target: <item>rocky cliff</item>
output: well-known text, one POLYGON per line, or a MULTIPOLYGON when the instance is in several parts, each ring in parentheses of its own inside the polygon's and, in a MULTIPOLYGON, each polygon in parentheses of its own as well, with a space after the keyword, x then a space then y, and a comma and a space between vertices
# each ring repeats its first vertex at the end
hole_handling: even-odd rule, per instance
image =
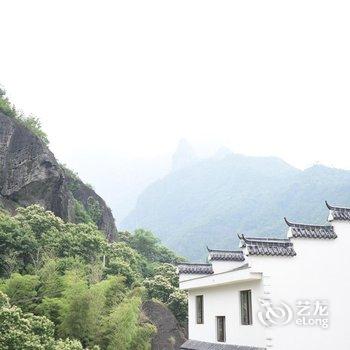
POLYGON ((15 119, 0 113, 0 204, 3 208, 13 212, 17 206, 27 206, 33 204, 40 204, 46 209, 52 211, 66 221, 77 222, 77 207, 88 212, 92 203, 98 212, 95 219, 97 226, 106 233, 109 240, 114 240, 116 233, 115 223, 111 212, 102 198, 95 193, 91 188, 78 179, 73 177, 59 165, 53 154, 41 140, 15 119))
POLYGON ((161 303, 157 301, 150 300, 143 303, 142 308, 143 313, 146 317, 157 329, 156 333, 152 339, 151 350, 179 350, 181 345, 186 341, 186 337, 185 330, 180 326, 175 317, 172 313, 166 306, 161 303))

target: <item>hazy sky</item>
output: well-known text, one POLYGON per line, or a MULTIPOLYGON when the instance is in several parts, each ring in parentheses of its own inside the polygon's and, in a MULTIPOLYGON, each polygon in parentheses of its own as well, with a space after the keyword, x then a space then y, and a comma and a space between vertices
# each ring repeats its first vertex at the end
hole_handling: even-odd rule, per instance
POLYGON ((34 1, 0 0, 1 20, 0 82, 6 87, 11 98, 26 112, 32 112, 40 117, 51 141, 51 147, 61 161, 72 163, 83 154, 85 158, 91 151, 130 157, 148 157, 172 151, 180 138, 184 137, 194 144, 226 145, 236 152, 257 155, 276 155, 299 167, 311 165, 317 161, 333 166, 350 168, 350 118, 350 1, 261 1, 190 1, 105 1, 34 1))

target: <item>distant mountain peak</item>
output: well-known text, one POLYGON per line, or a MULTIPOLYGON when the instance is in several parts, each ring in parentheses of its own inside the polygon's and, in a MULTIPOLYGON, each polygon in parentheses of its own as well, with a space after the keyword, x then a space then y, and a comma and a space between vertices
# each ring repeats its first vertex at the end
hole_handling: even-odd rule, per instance
POLYGON ((172 157, 172 171, 176 171, 186 167, 191 164, 196 160, 196 156, 193 148, 190 144, 186 139, 181 139, 178 144, 177 148, 173 156, 172 157))
POLYGON ((215 152, 214 156, 215 158, 220 159, 225 158, 225 157, 233 154, 233 152, 227 147, 221 147, 215 152))
POLYGON ((140 196, 137 204, 134 209, 121 223, 124 229, 132 230, 139 227, 150 229, 167 245, 182 255, 194 261, 201 261, 206 255, 206 244, 217 249, 236 249, 239 242, 233 232, 241 232, 253 236, 285 237, 286 229, 283 216, 299 222, 312 222, 322 224, 328 212, 323 203, 325 199, 347 206, 350 201, 350 171, 340 170, 319 165, 302 171, 275 157, 253 157, 232 153, 220 158, 196 158, 190 166, 167 176, 149 186, 140 196))

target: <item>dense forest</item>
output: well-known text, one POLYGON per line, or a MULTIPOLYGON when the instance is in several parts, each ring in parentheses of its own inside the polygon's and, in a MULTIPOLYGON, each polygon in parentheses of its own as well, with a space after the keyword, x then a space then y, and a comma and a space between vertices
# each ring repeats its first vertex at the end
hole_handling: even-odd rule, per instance
POLYGON ((40 206, 35 205, 25 208, 18 208, 16 216, 11 216, 4 212, 0 212, 0 291, 0 348, 13 350, 40 349, 133 349, 149 349, 151 336, 157 330, 147 320, 142 318, 141 301, 153 298, 167 304, 182 324, 186 324, 186 294, 177 288, 178 280, 174 263, 182 260, 166 248, 148 231, 138 230, 133 233, 120 233, 118 242, 108 243, 103 234, 92 224, 78 224, 66 223, 52 213, 44 210, 40 206))
MULTIPOLYGON (((73 222, 66 221, 39 205, 18 206, 10 212, 4 205, 0 206, 0 350, 77 350, 81 349, 122 350, 143 350, 150 349, 152 336, 157 332, 156 326, 143 314, 142 306, 145 301, 152 300, 165 306, 173 312, 180 325, 185 326, 187 321, 187 305, 186 294, 178 289, 178 280, 175 264, 184 260, 161 244, 159 240, 149 231, 139 229, 132 232, 119 232, 111 236, 97 228, 102 214, 99 202, 88 196, 86 206, 75 200, 74 205, 75 218, 73 222)), ((27 130, 41 139, 44 144, 48 144, 48 138, 41 128, 39 119, 33 116, 26 116, 17 110, 7 97, 4 90, 0 88, 0 112, 24 125, 27 130)), ((77 175, 61 165, 64 170, 63 174, 70 179, 68 183, 68 189, 72 194, 80 190, 81 182, 77 175)))

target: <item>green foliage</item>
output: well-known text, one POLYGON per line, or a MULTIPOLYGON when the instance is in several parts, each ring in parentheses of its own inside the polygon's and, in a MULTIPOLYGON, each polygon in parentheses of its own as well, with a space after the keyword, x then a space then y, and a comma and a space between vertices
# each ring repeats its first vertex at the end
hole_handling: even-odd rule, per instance
POLYGON ((137 281, 138 277, 134 272, 127 262, 120 258, 112 258, 108 265, 107 272, 107 273, 113 275, 120 275, 125 277, 126 283, 129 287, 131 286, 137 281))
POLYGON ((173 313, 177 319, 178 319, 182 326, 184 326, 184 328, 187 323, 188 313, 188 298, 187 293, 181 290, 175 289, 172 294, 169 295, 169 300, 168 298, 167 304, 169 308, 173 313))
MULTIPOLYGON (((0 211, 0 290, 9 295, 0 297, 0 308, 11 309, 10 319, 0 326, 0 330, 8 324, 12 331, 7 335, 0 335, 0 349, 28 349, 62 350, 101 349, 146 350, 150 349, 150 340, 155 331, 154 327, 141 318, 141 299, 146 298, 156 298, 165 302, 170 301, 169 306, 175 310, 179 318, 184 318, 182 296, 176 294, 178 280, 175 267, 171 264, 161 262, 165 260, 172 261, 181 259, 162 247, 158 240, 148 231, 140 230, 133 234, 123 233, 119 242, 109 243, 103 234, 91 223, 72 224, 64 222, 53 214, 37 205, 33 205, 26 208, 18 208, 16 215, 12 217, 0 211), (143 285, 150 289, 145 294, 139 286, 143 285), (10 307, 9 300, 22 308, 10 307)), ((5 315, 0 313, 0 324, 2 315, 5 321, 5 315)))
POLYGON ((167 305, 181 324, 185 326, 187 322, 187 295, 184 291, 180 291, 177 287, 179 282, 178 277, 175 266, 168 264, 161 264, 154 269, 155 275, 151 278, 146 279, 143 283, 147 291, 148 298, 156 299, 162 302, 167 305))
MULTIPOLYGON (((75 221, 78 223, 93 223, 97 225, 100 222, 102 214, 102 210, 100 204, 97 200, 90 196, 88 199, 87 205, 87 209, 86 210, 84 206, 80 201, 76 200, 75 201, 75 221)), ((74 181, 70 183, 74 185, 74 181)))
POLYGON ((88 207, 87 211, 90 217, 95 224, 97 224, 100 222, 102 214, 102 212, 100 204, 96 199, 90 196, 88 199, 87 203, 87 207, 88 207))
POLYGON ((16 217, 10 217, 4 213, 0 213, 0 244, 4 247, 0 254, 0 273, 4 276, 8 276, 13 272, 34 272, 41 268, 45 260, 50 256, 79 258, 88 263, 100 260, 105 251, 107 244, 105 237, 93 224, 77 224, 65 223, 51 212, 43 210, 39 205, 33 205, 26 208, 18 208, 16 217))
POLYGON ((39 118, 36 117, 32 115, 31 115, 27 117, 22 117, 19 119, 24 126, 28 129, 35 135, 37 136, 48 146, 49 142, 47 135, 42 129, 41 123, 39 119, 39 118))
MULTIPOLYGON (((76 340, 73 340, 67 339, 65 340, 58 340, 55 346, 54 350, 83 350, 83 348, 80 342, 76 340)), ((92 350, 98 350, 98 347, 93 347, 92 350)))
POLYGON ((143 256, 150 262, 173 263, 177 263, 185 260, 178 256, 170 250, 165 247, 161 245, 159 239, 155 237, 153 233, 150 231, 139 229, 132 234, 128 232, 120 233, 119 236, 120 241, 126 242, 129 245, 143 256))
POLYGON ((39 280, 38 276, 32 275, 21 275, 16 273, 16 274, 11 275, 11 277, 5 281, 5 283, 1 286, 1 290, 11 299, 11 302, 22 308, 23 312, 33 312, 36 306, 36 302, 38 295, 37 291, 39 284, 39 280))
POLYGON ((78 257, 82 258, 85 262, 93 262, 101 258, 107 247, 107 243, 105 238, 102 232, 98 231, 95 225, 87 224, 75 224, 67 223, 65 226, 65 230, 60 240, 60 245, 58 249, 58 255, 63 257, 65 256, 78 257))
POLYGON ((316 165, 302 171, 291 166, 280 159, 268 157, 251 157, 230 153, 223 156, 216 156, 194 162, 191 166, 170 173, 162 179, 150 185, 140 196, 136 208, 120 225, 129 228, 146 227, 155 232, 166 245, 194 261, 202 261, 207 254, 206 246, 219 249, 235 249, 240 242, 234 232, 244 232, 249 236, 264 236, 269 237, 278 235, 285 236, 286 228, 282 218, 285 216, 299 222, 311 222, 317 224, 324 224, 327 217, 327 209, 324 204, 325 199, 337 204, 347 206, 350 202, 350 171, 342 170, 316 165))
POLYGON ((84 206, 80 201, 76 200, 74 200, 74 204, 75 218, 76 223, 91 223, 92 221, 91 217, 90 216, 86 210, 84 206))
POLYGON ((141 279, 141 273, 143 269, 145 262, 142 256, 124 242, 119 242, 110 244, 108 248, 108 254, 109 260, 107 272, 108 274, 117 275, 123 275, 126 279, 126 283, 130 286, 135 282, 141 279))
POLYGON ((144 285, 150 298, 154 298, 166 303, 169 298, 170 294, 174 292, 175 288, 171 285, 170 281, 164 276, 160 275, 156 275, 155 277, 148 279, 144 280, 144 285))
POLYGON ((102 340, 101 345, 107 350, 123 349, 124 350, 133 350, 137 349, 144 350, 150 349, 150 336, 156 331, 154 327, 150 325, 145 325, 139 324, 139 311, 141 303, 141 298, 136 296, 126 300, 116 307, 107 318, 103 328, 101 338, 102 340))
POLYGON ((170 283, 173 287, 177 287, 179 283, 179 279, 176 267, 173 265, 168 263, 164 263, 157 266, 154 270, 154 274, 157 275, 161 275, 165 277, 170 283))
POLYGON ((54 332, 54 324, 46 317, 35 316, 32 314, 25 314, 20 308, 10 305, 9 298, 0 291, 0 349, 5 350, 82 350, 82 348, 78 341, 61 340, 57 341, 53 338, 54 332))
POLYGON ((6 96, 6 92, 4 89, 0 88, 0 111, 5 114, 11 117, 15 118, 18 114, 15 108, 15 107, 9 100, 6 96))
POLYGON ((93 343, 94 337, 97 333, 103 308, 105 304, 105 296, 103 292, 100 288, 89 288, 86 281, 75 270, 67 275, 67 288, 64 294, 64 307, 62 311, 62 322, 60 328, 61 335, 65 337, 75 338, 80 340, 86 346, 93 343))
POLYGON ((0 88, 0 111, 6 115, 12 118, 16 119, 23 125, 32 133, 37 136, 47 145, 49 142, 47 135, 42 129, 41 123, 39 119, 32 115, 28 116, 24 116, 22 112, 21 114, 10 101, 6 95, 6 91, 0 88))

